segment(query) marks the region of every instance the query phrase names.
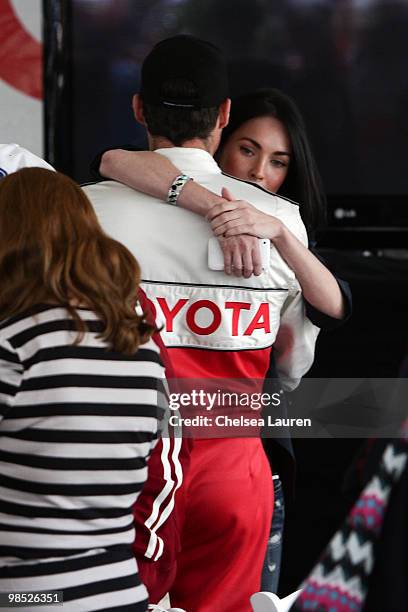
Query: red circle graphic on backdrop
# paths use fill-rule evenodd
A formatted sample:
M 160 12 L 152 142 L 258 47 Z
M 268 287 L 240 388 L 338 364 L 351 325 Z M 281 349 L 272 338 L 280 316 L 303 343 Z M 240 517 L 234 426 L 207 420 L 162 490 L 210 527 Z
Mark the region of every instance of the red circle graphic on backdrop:
M 42 80 L 42 44 L 33 37 L 26 29 L 17 16 L 10 0 L 0 0 L 0 78 L 13 87 L 34 98 L 42 99 L 43 95 Z

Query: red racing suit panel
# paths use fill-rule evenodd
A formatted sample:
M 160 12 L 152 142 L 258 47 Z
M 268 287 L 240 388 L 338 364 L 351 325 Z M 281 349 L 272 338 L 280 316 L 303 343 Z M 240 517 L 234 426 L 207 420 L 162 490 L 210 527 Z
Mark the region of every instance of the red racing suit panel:
M 203 379 L 208 378 L 237 379 L 241 378 L 256 379 L 263 379 L 266 374 L 272 349 L 270 346 L 262 349 L 250 350 L 245 351 L 245 360 L 235 351 L 225 351 L 219 352 L 206 349 L 170 348 L 171 358 L 179 378 L 192 378 Z

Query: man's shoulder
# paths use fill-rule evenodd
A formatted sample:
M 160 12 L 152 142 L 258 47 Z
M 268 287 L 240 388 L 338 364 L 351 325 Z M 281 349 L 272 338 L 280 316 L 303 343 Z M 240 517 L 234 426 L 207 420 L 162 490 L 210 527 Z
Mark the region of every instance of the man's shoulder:
M 117 181 L 109 179 L 103 179 L 84 183 L 81 186 L 91 200 L 92 198 L 103 199 L 120 198 L 126 200 L 139 201 L 143 201 L 147 200 L 160 202 L 155 198 Z
M 124 188 L 126 190 L 137 191 L 121 183 L 112 179 L 97 179 L 97 180 L 86 182 L 81 184 L 81 187 L 86 190 L 97 189 L 103 188 L 103 190 L 108 189 Z
M 1 178 L 24 167 L 40 167 L 51 170 L 54 170 L 51 165 L 41 158 L 15 143 L 10 143 L 8 144 L 0 144 L 0 178 Z
M 163 216 L 167 218 L 169 214 L 165 209 L 172 208 L 162 201 L 156 198 L 136 190 L 119 182 L 112 180 L 102 180 L 100 181 L 87 183 L 82 185 L 83 190 L 93 206 L 100 219 L 109 220 L 109 223 L 123 225 L 126 219 L 133 222 L 142 216 L 146 225 L 150 221 L 154 223 Z

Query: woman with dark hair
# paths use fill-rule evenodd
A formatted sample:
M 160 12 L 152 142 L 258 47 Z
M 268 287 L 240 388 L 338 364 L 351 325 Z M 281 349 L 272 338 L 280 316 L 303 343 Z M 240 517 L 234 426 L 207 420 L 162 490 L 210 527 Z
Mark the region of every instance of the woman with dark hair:
M 277 89 L 264 89 L 239 97 L 232 102 L 229 124 L 224 128 L 222 138 L 216 157 L 224 173 L 258 184 L 262 188 L 298 202 L 302 218 L 311 237 L 316 227 L 325 222 L 325 196 L 319 173 L 311 150 L 302 116 L 292 99 Z M 314 324 L 323 328 L 331 328 L 341 323 L 351 310 L 351 299 L 347 284 L 335 278 L 322 262 L 293 235 L 280 221 L 245 202 L 234 201 L 233 195 L 224 190 L 222 198 L 193 181 L 188 181 L 178 196 L 177 204 L 199 214 L 207 216 L 223 247 L 226 273 L 249 276 L 252 270 L 245 270 L 248 266 L 248 256 L 239 252 L 231 237 L 246 234 L 271 239 L 274 245 L 293 270 L 301 284 L 307 314 Z M 103 176 L 110 177 L 165 201 L 175 177 L 181 172 L 165 157 L 153 152 L 122 150 L 109 150 L 93 163 Z M 289 474 L 293 471 L 289 457 L 293 455 L 290 440 L 270 440 L 266 441 L 267 451 L 273 468 L 275 497 L 271 534 L 262 579 L 262 589 L 276 592 L 279 574 L 284 511 L 283 493 L 278 470 Z M 273 362 L 266 378 L 277 378 L 276 369 Z M 285 477 L 287 490 L 290 494 L 290 477 Z
M 284 151 L 273 150 L 274 155 L 269 160 L 269 169 L 265 168 L 266 175 L 261 184 L 269 190 L 299 203 L 302 219 L 309 231 L 324 223 L 326 202 L 322 182 L 310 146 L 303 119 L 297 107 L 291 98 L 277 89 L 262 89 L 239 97 L 232 104 L 229 124 L 224 128 L 217 157 L 223 172 L 234 174 L 228 170 L 239 171 L 239 178 L 259 182 L 255 176 L 258 153 L 260 150 L 254 142 L 254 130 L 265 137 L 280 136 L 284 143 Z M 251 159 L 252 163 L 240 166 L 239 153 L 245 158 Z M 248 147 L 241 142 L 249 135 Z M 269 126 L 264 119 L 269 119 Z
M 25 592 L 25 597 L 9 599 L 10 604 L 50 604 L 63 603 L 66 610 L 130 609 L 145 612 L 147 608 L 147 592 L 140 580 L 132 548 L 135 535 L 132 508 L 147 477 L 147 460 L 157 437 L 158 422 L 164 407 L 162 385 L 163 371 L 157 347 L 151 338 L 155 329 L 135 312 L 141 270 L 129 250 L 103 233 L 87 196 L 69 177 L 41 168 L 25 168 L 0 181 L 0 275 L 3 283 L 0 295 L 0 421 L 1 499 L 0 592 Z M 30 591 L 41 591 L 36 599 Z

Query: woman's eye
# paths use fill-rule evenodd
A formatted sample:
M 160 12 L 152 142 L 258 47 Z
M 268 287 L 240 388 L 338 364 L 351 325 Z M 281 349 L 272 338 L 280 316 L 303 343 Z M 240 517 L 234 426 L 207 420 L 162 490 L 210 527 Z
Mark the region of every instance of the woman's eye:
M 253 151 L 248 147 L 242 145 L 240 146 L 240 150 L 244 155 L 248 156 L 252 156 L 253 155 Z
M 283 168 L 287 167 L 287 163 L 286 163 L 282 161 L 277 159 L 273 159 L 272 161 L 271 159 L 271 165 L 277 168 Z

